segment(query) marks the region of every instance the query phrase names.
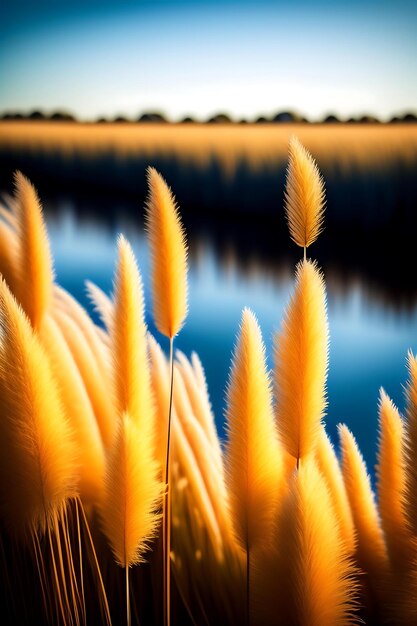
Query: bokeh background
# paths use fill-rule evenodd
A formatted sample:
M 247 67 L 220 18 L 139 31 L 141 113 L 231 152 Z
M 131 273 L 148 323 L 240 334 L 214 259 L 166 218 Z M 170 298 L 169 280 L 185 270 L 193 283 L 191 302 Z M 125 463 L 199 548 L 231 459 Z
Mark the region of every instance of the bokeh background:
M 88 278 L 110 293 L 117 235 L 122 230 L 133 244 L 144 279 L 149 327 L 157 335 L 152 321 L 148 250 L 143 225 L 147 165 L 157 166 L 172 187 L 180 205 L 190 244 L 190 312 L 176 345 L 188 354 L 196 349 L 205 365 L 217 425 L 223 430 L 224 396 L 232 349 L 243 306 L 250 306 L 260 319 L 271 367 L 273 363 L 273 334 L 280 329 L 283 312 L 293 286 L 294 268 L 301 255 L 289 238 L 284 218 L 283 201 L 287 149 L 289 137 L 295 133 L 315 156 L 327 184 L 326 229 L 310 252 L 323 268 L 326 277 L 331 338 L 327 422 L 330 435 L 336 442 L 336 423 L 345 421 L 355 433 L 372 473 L 375 460 L 378 391 L 381 384 L 403 410 L 407 350 L 417 351 L 417 277 L 415 272 L 417 212 L 417 5 L 413 2 L 260 2 L 61 1 L 17 1 L 2 4 L 0 24 L 0 189 L 5 203 L 13 191 L 12 174 L 18 168 L 30 177 L 39 190 L 45 210 L 59 282 L 95 314 L 86 296 L 84 281 Z

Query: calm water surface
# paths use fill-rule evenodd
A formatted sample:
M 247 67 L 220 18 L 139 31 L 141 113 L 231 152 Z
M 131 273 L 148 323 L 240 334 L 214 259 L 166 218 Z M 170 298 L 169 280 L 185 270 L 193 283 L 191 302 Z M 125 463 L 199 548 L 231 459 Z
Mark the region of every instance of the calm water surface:
M 382 385 L 400 408 L 404 407 L 404 385 L 407 375 L 405 360 L 408 349 L 417 350 L 417 310 L 415 306 L 404 310 L 370 296 L 367 286 L 358 279 L 347 286 L 336 274 L 327 275 L 329 321 L 331 334 L 327 426 L 333 441 L 337 443 L 336 424 L 343 421 L 353 430 L 371 472 L 374 466 L 377 436 L 377 404 L 379 389 Z M 189 317 L 175 344 L 188 355 L 194 350 L 199 354 L 205 368 L 212 402 L 218 427 L 223 433 L 224 417 L 224 396 L 231 354 L 243 307 L 248 306 L 257 314 L 264 336 L 270 366 L 272 366 L 272 341 L 274 332 L 280 328 L 283 313 L 293 287 L 293 266 L 266 267 L 256 262 L 242 270 L 232 248 L 229 254 L 219 259 L 208 237 L 195 243 L 190 259 L 189 286 Z M 149 257 L 146 238 L 139 227 L 120 218 L 111 225 L 97 218 L 80 222 L 72 203 L 62 202 L 57 206 L 45 206 L 58 281 L 92 311 L 85 294 L 84 280 L 89 278 L 110 294 L 116 253 L 117 232 L 124 232 L 135 250 L 145 285 L 148 325 L 167 350 L 167 340 L 159 336 L 152 323 L 149 281 Z

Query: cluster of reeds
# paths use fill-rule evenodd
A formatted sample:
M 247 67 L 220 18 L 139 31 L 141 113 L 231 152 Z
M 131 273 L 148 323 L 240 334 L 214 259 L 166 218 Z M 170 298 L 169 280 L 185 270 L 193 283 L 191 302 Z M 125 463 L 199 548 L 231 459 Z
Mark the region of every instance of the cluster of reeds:
M 16 196 L 0 209 L 0 532 L 2 623 L 96 624 L 101 623 L 335 626 L 356 623 L 417 624 L 417 359 L 408 354 L 407 416 L 404 422 L 388 396 L 381 390 L 376 502 L 365 464 L 350 430 L 340 425 L 340 461 L 324 429 L 329 340 L 324 279 L 316 263 L 307 258 L 307 248 L 315 241 L 323 225 L 324 189 L 322 178 L 311 156 L 296 139 L 291 141 L 286 190 L 286 209 L 291 237 L 305 252 L 296 270 L 294 291 L 275 342 L 274 372 L 268 371 L 261 331 L 253 311 L 243 310 L 227 386 L 228 439 L 224 447 L 217 434 L 203 368 L 198 356 L 174 352 L 174 338 L 185 321 L 187 310 L 187 254 L 184 233 L 173 195 L 161 176 L 152 167 L 148 171 L 147 227 L 152 258 L 153 309 L 156 326 L 169 340 L 169 359 L 146 327 L 141 276 L 129 243 L 120 235 L 112 298 L 88 282 L 88 292 L 103 322 L 99 327 L 72 296 L 56 284 L 41 206 L 34 187 L 20 172 L 15 175 Z

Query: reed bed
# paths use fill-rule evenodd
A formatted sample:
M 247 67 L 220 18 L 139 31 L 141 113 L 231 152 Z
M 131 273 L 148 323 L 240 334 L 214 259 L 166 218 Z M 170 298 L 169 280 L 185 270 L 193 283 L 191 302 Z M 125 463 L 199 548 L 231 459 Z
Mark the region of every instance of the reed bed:
M 86 288 L 103 324 L 97 326 L 79 303 L 56 283 L 40 201 L 31 182 L 18 172 L 15 178 L 16 194 L 0 211 L 0 537 L 2 624 L 131 624 L 333 626 L 361 623 L 411 625 L 417 623 L 417 482 L 415 464 L 417 449 L 417 358 L 408 354 L 407 412 L 404 418 L 381 389 L 376 495 L 353 434 L 340 424 L 340 454 L 336 453 L 325 431 L 326 391 L 329 337 L 324 278 L 316 261 L 308 258 L 308 246 L 318 237 L 324 223 L 324 182 L 313 158 L 298 140 L 291 141 L 286 185 L 286 211 L 292 240 L 304 250 L 295 271 L 294 291 L 275 341 L 274 371 L 267 371 L 264 340 L 254 312 L 244 309 L 227 381 L 227 440 L 224 445 L 218 438 L 203 367 L 196 353 L 188 357 L 174 348 L 174 338 L 185 322 L 187 311 L 187 244 L 178 208 L 165 180 L 152 168 L 148 173 L 147 227 L 152 255 L 155 324 L 169 342 L 169 357 L 146 329 L 141 274 L 128 241 L 120 235 L 111 297 L 89 282 Z
M 110 155 L 123 162 L 134 158 L 154 162 L 165 159 L 175 159 L 181 168 L 190 165 L 202 169 L 210 167 L 214 162 L 218 163 L 225 177 L 233 176 L 243 163 L 247 164 L 249 170 L 255 171 L 270 168 L 275 170 L 286 161 L 288 141 L 294 133 L 317 158 L 322 169 L 328 173 L 341 170 L 345 172 L 377 168 L 387 172 L 400 161 L 405 166 L 414 166 L 417 158 L 417 125 L 358 125 L 343 124 L 335 125 L 261 124 L 233 125 L 175 124 L 78 124 L 38 122 L 10 122 L 0 123 L 0 150 L 11 157 L 20 153 L 37 154 L 38 158 L 59 157 L 70 159 L 83 155 L 92 159 L 102 156 Z

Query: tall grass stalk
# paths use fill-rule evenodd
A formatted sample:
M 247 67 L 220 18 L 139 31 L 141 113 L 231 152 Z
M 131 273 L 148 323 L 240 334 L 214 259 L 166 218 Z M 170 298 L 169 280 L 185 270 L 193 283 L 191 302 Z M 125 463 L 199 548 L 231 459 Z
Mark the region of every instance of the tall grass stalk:
M 232 519 L 236 539 L 246 554 L 246 622 L 250 624 L 250 574 L 251 552 L 257 549 L 260 543 L 266 545 L 270 541 L 274 519 L 276 512 L 282 472 L 282 461 L 276 431 L 272 406 L 271 384 L 265 361 L 265 350 L 260 329 L 255 316 L 249 309 L 244 309 L 232 362 L 227 395 L 227 419 L 228 439 L 226 457 L 227 479 Z
M 171 544 L 171 504 L 170 481 L 171 426 L 172 414 L 172 403 L 174 387 L 174 338 L 184 323 L 187 312 L 187 250 L 184 232 L 174 198 L 171 191 L 162 177 L 154 168 L 148 168 L 149 193 L 147 203 L 146 220 L 153 264 L 152 273 L 155 324 L 160 332 L 169 338 L 169 356 L 170 384 L 165 469 L 166 494 L 164 499 L 163 516 L 164 593 L 164 624 L 170 626 L 171 610 L 170 574 Z

